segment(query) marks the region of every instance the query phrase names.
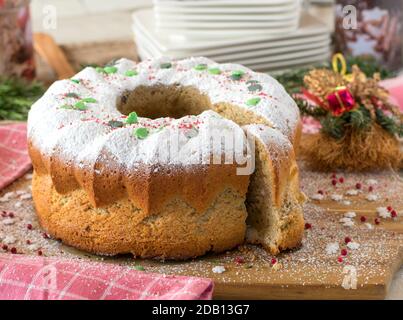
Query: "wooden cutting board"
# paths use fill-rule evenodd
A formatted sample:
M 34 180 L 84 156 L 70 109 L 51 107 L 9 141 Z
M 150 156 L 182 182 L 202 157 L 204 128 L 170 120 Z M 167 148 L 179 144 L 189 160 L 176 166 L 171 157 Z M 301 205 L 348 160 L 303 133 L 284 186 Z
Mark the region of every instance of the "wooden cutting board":
M 36 255 L 39 249 L 47 256 L 62 256 L 66 258 L 93 259 L 133 267 L 141 265 L 148 272 L 189 275 L 212 278 L 215 283 L 214 298 L 219 299 L 329 299 L 375 299 L 384 298 L 388 290 L 393 275 L 403 263 L 403 207 L 402 203 L 403 185 L 401 178 L 395 173 L 382 173 L 366 175 L 352 174 L 343 175 L 344 183 L 335 187 L 331 186 L 329 174 L 314 173 L 302 168 L 301 185 L 307 195 L 315 194 L 319 189 L 325 192 L 326 198 L 330 198 L 333 194 L 345 194 L 346 190 L 353 188 L 358 181 L 363 184 L 362 191 L 358 196 L 345 197 L 352 204 L 345 204 L 330 200 L 316 201 L 307 203 L 304 209 L 306 221 L 312 225 L 311 229 L 306 230 L 303 246 L 296 250 L 282 254 L 276 258 L 278 262 L 273 268 L 272 257 L 256 246 L 244 246 L 220 255 L 208 255 L 202 258 L 184 262 L 162 262 L 146 260 L 136 260 L 129 256 L 106 258 L 92 256 L 66 246 L 55 240 L 45 239 L 36 219 L 31 199 L 20 200 L 20 197 L 27 198 L 24 194 L 29 194 L 30 175 L 24 177 L 0 193 L 0 198 L 10 191 L 10 201 L 0 202 L 0 210 L 15 213 L 15 223 L 11 225 L 2 225 L 0 216 L 0 238 L 10 234 L 16 239 L 12 245 L 21 253 Z M 378 226 L 373 223 L 376 216 L 375 208 L 391 204 L 401 215 L 396 220 L 382 219 Z M 343 271 L 347 265 L 354 267 L 357 275 L 357 289 L 346 290 L 341 286 L 346 275 Z M 343 258 L 343 263 L 337 262 L 346 236 L 361 246 L 355 250 L 348 249 L 348 255 Z M 351 228 L 342 226 L 339 220 L 346 211 L 356 211 L 355 226 Z M 368 179 L 375 179 L 377 183 L 373 192 L 379 196 L 378 202 L 370 202 L 365 198 L 370 193 L 366 191 Z M 337 243 L 341 246 L 336 254 L 326 254 L 326 246 L 331 243 Z M 214 266 L 225 266 L 226 272 L 219 274 L 211 271 Z M 361 216 L 365 216 L 372 229 L 361 221 Z M 33 230 L 27 230 L 27 224 L 33 224 Z

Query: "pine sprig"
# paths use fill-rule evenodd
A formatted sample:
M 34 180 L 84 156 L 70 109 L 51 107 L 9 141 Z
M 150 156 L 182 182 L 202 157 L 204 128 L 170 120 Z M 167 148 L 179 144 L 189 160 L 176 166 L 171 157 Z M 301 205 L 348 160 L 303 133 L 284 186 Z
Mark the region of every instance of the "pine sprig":
M 295 99 L 295 101 L 300 110 L 302 115 L 309 116 L 314 117 L 312 118 L 317 118 L 325 116 L 327 113 L 327 111 L 319 107 L 312 105 L 307 101 L 302 99 Z
M 0 77 L 0 120 L 10 120 L 21 121 L 26 120 L 31 105 L 43 94 L 45 90 L 42 84 L 35 82 L 29 83 L 25 81 L 14 78 L 8 78 Z
M 369 112 L 365 107 L 361 106 L 360 106 L 356 109 L 352 110 L 352 111 L 345 114 L 345 119 L 347 123 L 350 123 L 353 128 L 359 130 L 364 130 L 369 128 L 371 124 L 372 121 L 371 116 Z
M 380 109 L 376 109 L 375 113 L 376 115 L 376 121 L 381 127 L 392 135 L 398 135 L 399 137 L 403 137 L 403 125 L 402 123 L 398 123 L 397 120 L 390 116 L 385 115 L 385 113 Z
M 336 139 L 340 139 L 344 136 L 346 127 L 346 120 L 341 117 L 334 117 L 330 115 L 332 114 L 328 114 L 328 115 L 320 120 L 320 122 L 322 126 L 321 131 L 325 134 L 330 136 Z

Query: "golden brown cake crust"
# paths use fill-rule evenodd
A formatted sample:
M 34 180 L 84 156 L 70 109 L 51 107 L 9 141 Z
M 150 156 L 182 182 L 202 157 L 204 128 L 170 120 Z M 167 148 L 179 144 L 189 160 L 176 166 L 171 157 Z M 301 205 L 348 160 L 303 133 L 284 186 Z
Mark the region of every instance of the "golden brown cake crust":
M 225 188 L 218 194 L 205 212 L 199 213 L 182 200 L 174 197 L 166 203 L 160 214 L 150 215 L 143 210 L 137 207 L 126 197 L 97 209 L 92 206 L 86 193 L 81 189 L 74 190 L 63 195 L 57 192 L 49 175 L 39 175 L 34 171 L 33 184 L 33 194 L 38 217 L 43 228 L 51 235 L 67 244 L 86 251 L 97 254 L 112 255 L 128 253 L 144 258 L 177 259 L 185 259 L 202 255 L 210 251 L 219 252 L 230 249 L 244 242 L 246 213 L 244 198 L 231 188 Z

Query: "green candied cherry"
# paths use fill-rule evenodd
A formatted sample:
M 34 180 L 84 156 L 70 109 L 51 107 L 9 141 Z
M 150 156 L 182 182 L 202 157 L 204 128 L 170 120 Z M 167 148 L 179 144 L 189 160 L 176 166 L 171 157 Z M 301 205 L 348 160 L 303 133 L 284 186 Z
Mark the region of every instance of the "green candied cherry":
M 93 98 L 85 98 L 80 100 L 82 101 L 80 102 L 87 103 L 97 103 L 97 100 Z
M 245 73 L 244 71 L 240 70 L 236 70 L 232 72 L 231 77 L 232 80 L 240 80 L 243 76 Z
M 208 64 L 199 64 L 197 65 L 193 68 L 197 71 L 202 71 L 206 70 L 208 66 L 206 65 Z
M 168 69 L 172 68 L 172 63 L 168 62 L 166 63 L 161 63 L 160 66 L 161 69 Z
M 138 117 L 136 112 L 131 112 L 126 119 L 126 123 L 129 124 L 134 124 L 138 122 Z
M 208 72 L 213 75 L 217 75 L 221 74 L 221 70 L 218 68 L 212 68 L 208 69 Z
M 104 68 L 104 72 L 107 74 L 113 74 L 117 73 L 118 69 L 117 67 L 111 66 L 107 66 L 105 67 Z
M 80 102 L 75 103 L 73 107 L 74 109 L 82 111 L 87 110 L 87 106 L 86 105 L 83 101 L 78 101 Z
M 261 100 L 261 98 L 257 97 L 256 98 L 252 98 L 247 101 L 246 104 L 249 106 L 255 106 L 259 104 Z
M 112 120 L 108 122 L 108 125 L 113 128 L 120 128 L 124 126 L 124 123 L 120 121 L 114 120 Z
M 125 72 L 125 76 L 130 77 L 137 76 L 138 74 L 139 73 L 135 70 L 128 70 Z
M 144 139 L 148 137 L 149 133 L 148 129 L 143 127 L 135 129 L 133 133 L 136 138 L 140 139 Z
M 73 92 L 68 92 L 70 93 L 66 93 L 65 97 L 68 98 L 80 99 L 79 95 L 78 94 Z

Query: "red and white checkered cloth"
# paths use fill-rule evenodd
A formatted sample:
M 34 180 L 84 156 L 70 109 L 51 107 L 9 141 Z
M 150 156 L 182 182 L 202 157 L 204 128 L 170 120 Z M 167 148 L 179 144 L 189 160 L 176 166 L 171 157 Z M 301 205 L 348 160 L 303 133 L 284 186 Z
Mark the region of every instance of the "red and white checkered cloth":
M 0 126 L 0 190 L 13 182 L 26 173 L 31 167 L 31 163 L 27 149 L 27 131 L 25 122 L 20 124 L 15 124 Z
M 192 277 L 175 276 L 147 273 L 111 264 L 62 259 L 35 257 L 16 255 L 0 254 L 0 300 L 7 300 L 196 300 L 207 300 L 212 298 L 213 284 L 212 280 Z

